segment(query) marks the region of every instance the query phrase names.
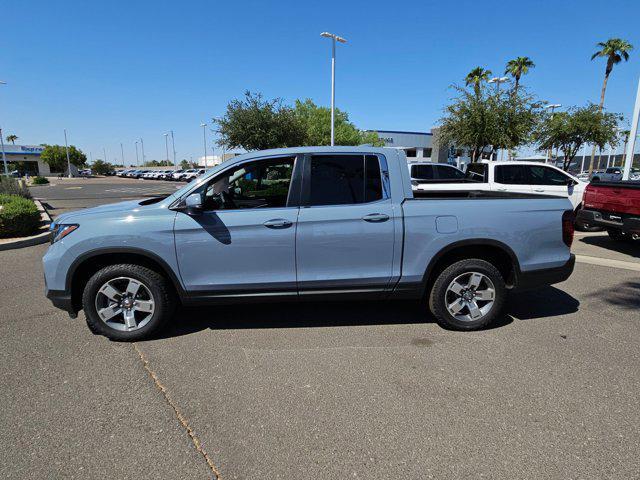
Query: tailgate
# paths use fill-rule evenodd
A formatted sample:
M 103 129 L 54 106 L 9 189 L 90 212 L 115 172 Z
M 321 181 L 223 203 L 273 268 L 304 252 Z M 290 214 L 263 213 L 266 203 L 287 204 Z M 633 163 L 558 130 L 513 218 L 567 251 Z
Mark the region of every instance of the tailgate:
M 640 186 L 637 182 L 626 184 L 620 182 L 619 184 L 598 185 L 590 184 L 585 191 L 583 204 L 585 209 L 589 209 L 620 213 L 640 215 Z

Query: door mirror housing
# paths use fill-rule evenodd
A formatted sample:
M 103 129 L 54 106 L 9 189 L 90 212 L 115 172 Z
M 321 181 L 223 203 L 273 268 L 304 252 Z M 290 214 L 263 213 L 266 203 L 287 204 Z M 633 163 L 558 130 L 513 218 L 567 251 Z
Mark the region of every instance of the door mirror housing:
M 202 195 L 199 193 L 193 193 L 186 197 L 185 202 L 185 206 L 186 212 L 190 215 L 200 214 L 203 210 Z

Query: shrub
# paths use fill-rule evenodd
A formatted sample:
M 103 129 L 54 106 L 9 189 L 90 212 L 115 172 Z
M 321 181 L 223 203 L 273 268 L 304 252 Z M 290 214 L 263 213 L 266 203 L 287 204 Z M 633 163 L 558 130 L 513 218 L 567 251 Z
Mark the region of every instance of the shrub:
M 0 194 L 0 238 L 27 236 L 36 231 L 40 223 L 41 217 L 37 207 L 33 201 L 17 195 Z
M 19 182 L 16 178 L 5 176 L 0 176 L 0 195 L 5 194 L 22 196 L 21 197 L 25 198 L 31 198 L 30 194 L 23 182 Z
M 33 186 L 34 185 L 42 185 L 49 184 L 49 182 L 47 178 L 42 176 L 37 176 L 32 179 Z

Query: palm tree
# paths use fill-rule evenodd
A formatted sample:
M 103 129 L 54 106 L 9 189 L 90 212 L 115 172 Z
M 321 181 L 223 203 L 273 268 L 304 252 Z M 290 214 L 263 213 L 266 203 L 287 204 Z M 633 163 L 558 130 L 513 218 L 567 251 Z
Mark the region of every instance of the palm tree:
M 601 48 L 591 56 L 591 61 L 600 56 L 607 59 L 607 60 L 599 107 L 601 112 L 603 108 L 606 90 L 608 80 L 614 65 L 619 63 L 623 60 L 628 61 L 629 53 L 633 48 L 631 44 L 625 40 L 617 38 L 612 38 L 604 42 L 600 42 L 596 45 Z M 595 145 L 593 145 L 589 169 L 589 173 L 593 172 L 593 167 L 595 155 Z
M 506 66 L 505 73 L 511 75 L 515 80 L 513 93 L 517 92 L 521 76 L 527 74 L 530 68 L 534 68 L 535 66 L 534 62 L 528 57 L 518 57 L 509 61 Z
M 12 135 L 8 135 L 6 138 L 7 141 L 10 142 L 15 145 L 15 141 L 18 140 L 19 137 L 14 134 L 10 134 Z
M 465 86 L 473 85 L 474 91 L 477 97 L 480 95 L 480 86 L 482 82 L 488 81 L 492 74 L 491 71 L 478 66 L 469 72 L 465 79 Z
M 631 44 L 625 40 L 617 38 L 612 38 L 604 42 L 600 42 L 596 45 L 601 48 L 591 56 L 591 61 L 598 57 L 602 57 L 607 59 L 605 75 L 601 92 L 600 107 L 601 111 L 603 107 L 606 89 L 608 80 L 614 65 L 619 63 L 623 60 L 628 61 L 629 53 L 633 48 Z

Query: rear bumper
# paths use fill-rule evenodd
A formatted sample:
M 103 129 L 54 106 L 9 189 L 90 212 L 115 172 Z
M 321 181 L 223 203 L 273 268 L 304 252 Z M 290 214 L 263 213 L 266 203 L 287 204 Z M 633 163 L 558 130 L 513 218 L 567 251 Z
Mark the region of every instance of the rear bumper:
M 640 234 L 640 217 L 628 216 L 621 216 L 621 220 L 617 221 L 604 218 L 603 213 L 599 211 L 586 209 L 582 209 L 578 211 L 577 220 L 588 224 L 605 228 L 620 230 L 627 233 L 635 233 Z
M 559 267 L 547 269 L 543 269 L 521 272 L 519 273 L 517 283 L 514 290 L 527 290 L 562 282 L 569 278 L 574 269 L 575 263 L 575 255 L 571 253 L 569 260 L 563 265 Z

